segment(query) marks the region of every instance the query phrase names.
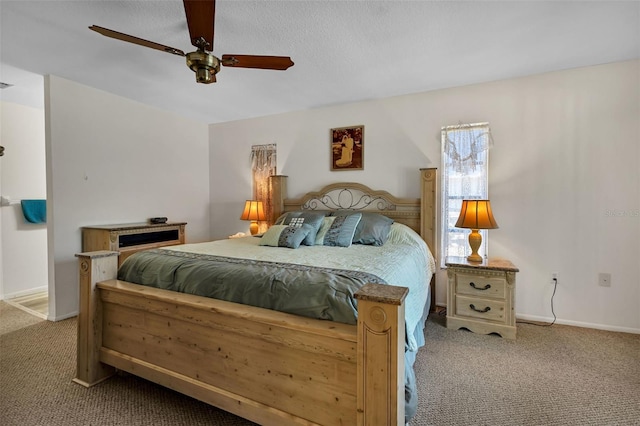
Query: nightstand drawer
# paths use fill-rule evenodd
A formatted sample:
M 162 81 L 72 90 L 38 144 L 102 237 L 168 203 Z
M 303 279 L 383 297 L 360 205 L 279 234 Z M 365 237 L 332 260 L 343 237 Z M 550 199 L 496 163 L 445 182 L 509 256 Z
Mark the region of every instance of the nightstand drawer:
M 505 279 L 498 277 L 487 277 L 477 274 L 468 274 L 458 273 L 456 277 L 456 293 L 460 294 L 505 299 Z
M 487 320 L 501 322 L 505 322 L 505 302 L 499 300 L 483 299 L 458 295 L 455 302 L 456 308 L 456 315 L 482 319 Z

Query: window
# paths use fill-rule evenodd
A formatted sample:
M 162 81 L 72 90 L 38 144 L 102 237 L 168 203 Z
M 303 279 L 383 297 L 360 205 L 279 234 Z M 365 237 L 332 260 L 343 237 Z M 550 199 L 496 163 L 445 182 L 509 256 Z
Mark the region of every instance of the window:
M 468 243 L 469 229 L 456 228 L 455 224 L 458 218 L 463 199 L 488 199 L 488 170 L 489 148 L 492 142 L 488 123 L 478 123 L 443 127 L 441 132 L 442 152 L 442 244 L 441 267 L 445 267 L 444 263 L 447 256 L 467 256 L 472 253 Z M 482 237 L 482 244 L 478 252 L 482 257 L 486 257 L 488 241 L 487 230 L 480 230 Z

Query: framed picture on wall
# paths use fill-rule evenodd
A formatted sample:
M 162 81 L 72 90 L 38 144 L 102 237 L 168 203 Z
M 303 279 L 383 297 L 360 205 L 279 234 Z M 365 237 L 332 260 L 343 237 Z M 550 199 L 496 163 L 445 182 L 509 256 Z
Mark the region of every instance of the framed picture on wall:
M 336 128 L 331 129 L 331 171 L 352 170 L 363 170 L 364 148 L 364 125 Z

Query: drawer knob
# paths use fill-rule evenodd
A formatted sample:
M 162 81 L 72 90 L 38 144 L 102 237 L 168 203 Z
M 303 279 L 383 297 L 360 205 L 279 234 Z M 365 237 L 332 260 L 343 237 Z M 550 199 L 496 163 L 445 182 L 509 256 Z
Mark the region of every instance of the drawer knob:
M 470 308 L 475 311 L 481 313 L 485 313 L 489 311 L 490 311 L 491 308 L 488 306 L 486 307 L 482 310 L 476 308 L 474 304 L 470 304 Z
M 470 282 L 469 286 L 470 285 L 473 288 L 479 290 L 487 290 L 491 288 L 491 286 L 492 285 L 488 284 L 483 287 L 478 287 L 474 282 Z

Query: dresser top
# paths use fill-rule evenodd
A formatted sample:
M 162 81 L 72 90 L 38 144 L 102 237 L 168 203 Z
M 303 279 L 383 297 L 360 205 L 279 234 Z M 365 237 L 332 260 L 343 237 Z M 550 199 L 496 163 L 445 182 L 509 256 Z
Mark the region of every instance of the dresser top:
M 499 258 L 489 259 L 482 262 L 470 262 L 464 257 L 446 257 L 445 262 L 445 266 L 471 268 L 485 270 L 497 270 L 511 272 L 519 272 L 519 269 L 508 260 Z
M 175 226 L 186 225 L 186 222 L 168 222 L 160 224 L 154 224 L 146 222 L 141 222 L 139 223 L 113 224 L 109 225 L 99 225 L 83 226 L 82 229 L 94 229 L 114 231 L 119 231 L 135 229 L 146 229 L 158 227 Z

